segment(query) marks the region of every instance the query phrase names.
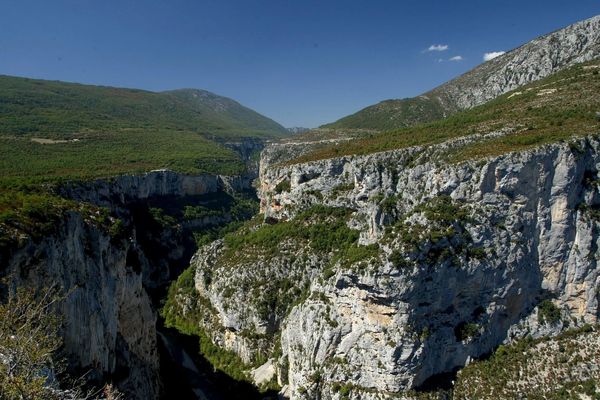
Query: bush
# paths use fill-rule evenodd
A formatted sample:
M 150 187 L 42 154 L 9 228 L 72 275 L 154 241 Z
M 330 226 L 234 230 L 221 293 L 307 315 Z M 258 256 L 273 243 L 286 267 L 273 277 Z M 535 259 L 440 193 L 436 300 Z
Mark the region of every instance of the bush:
M 155 222 L 162 227 L 166 228 L 176 226 L 177 222 L 175 218 L 165 213 L 163 209 L 159 208 L 154 208 L 152 207 L 148 209 L 150 213 Z
M 470 339 L 478 335 L 479 331 L 479 325 L 475 323 L 468 323 L 462 322 L 456 326 L 454 330 L 457 341 L 462 341 Z
M 2 357 L 0 364 L 0 399 L 15 399 L 57 398 L 46 384 L 48 374 L 53 370 L 53 363 L 52 356 L 60 347 L 61 341 L 58 335 L 59 321 L 51 309 L 55 301 L 51 290 L 44 293 L 41 301 L 37 299 L 33 291 L 19 289 L 5 304 L 0 306 L 0 353 Z
M 291 184 L 289 180 L 288 179 L 284 179 L 275 186 L 275 193 L 279 194 L 285 191 L 287 191 L 286 192 L 291 190 Z
M 560 321 L 561 317 L 561 313 L 559 308 L 550 300 L 543 300 L 538 306 L 538 322 L 542 324 L 546 324 L 551 325 L 555 324 Z
M 126 237 L 127 233 L 127 227 L 124 222 L 120 219 L 116 219 L 110 227 L 109 230 L 109 235 L 114 239 L 121 239 Z

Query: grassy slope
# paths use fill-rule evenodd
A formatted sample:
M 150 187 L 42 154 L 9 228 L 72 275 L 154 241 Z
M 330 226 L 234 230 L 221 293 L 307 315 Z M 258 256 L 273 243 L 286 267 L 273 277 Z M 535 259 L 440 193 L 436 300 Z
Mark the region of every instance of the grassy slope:
M 146 171 L 158 168 L 169 168 L 183 172 L 196 173 L 203 172 L 236 173 L 242 168 L 237 155 L 218 142 L 248 137 L 278 137 L 286 134 L 285 129 L 273 121 L 231 100 L 201 90 L 182 90 L 160 93 L 139 90 L 113 88 L 0 76 L 0 169 L 1 183 L 11 182 L 51 180 L 67 178 L 85 178 Z M 39 138 L 66 141 L 52 144 L 41 144 L 31 140 Z
M 345 117 L 335 122 L 323 125 L 322 128 L 337 129 L 353 129 L 357 128 L 362 129 L 388 130 L 411 126 L 420 123 L 432 121 L 440 119 L 446 116 L 446 111 L 440 102 L 436 98 L 425 96 L 420 97 L 383 101 L 379 103 L 365 108 L 351 115 Z
M 486 156 L 493 156 L 516 150 L 522 150 L 543 144 L 570 138 L 569 137 L 600 132 L 600 121 L 596 114 L 600 109 L 600 60 L 587 63 L 575 66 L 501 96 L 496 99 L 478 107 L 451 116 L 443 120 L 402 129 L 374 134 L 344 143 L 329 145 L 292 161 L 296 163 L 349 155 L 365 154 L 414 146 L 432 145 L 454 138 L 479 133 L 487 133 L 504 129 L 511 129 L 513 133 L 493 139 L 477 142 L 460 149 L 450 157 L 455 161 Z

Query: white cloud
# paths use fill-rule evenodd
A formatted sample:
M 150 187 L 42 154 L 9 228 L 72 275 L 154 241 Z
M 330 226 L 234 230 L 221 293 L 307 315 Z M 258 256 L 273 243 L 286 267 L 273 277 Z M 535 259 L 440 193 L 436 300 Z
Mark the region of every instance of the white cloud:
M 439 52 L 448 50 L 449 46 L 447 45 L 438 44 L 436 45 L 431 45 L 426 51 L 430 52 L 434 51 L 438 51 Z
M 506 53 L 505 51 L 496 51 L 494 52 L 485 53 L 484 55 L 483 58 L 484 61 L 488 61 L 500 56 Z
M 456 62 L 464 60 L 463 59 L 463 57 L 459 55 L 452 57 L 448 60 L 451 61 L 456 61 Z

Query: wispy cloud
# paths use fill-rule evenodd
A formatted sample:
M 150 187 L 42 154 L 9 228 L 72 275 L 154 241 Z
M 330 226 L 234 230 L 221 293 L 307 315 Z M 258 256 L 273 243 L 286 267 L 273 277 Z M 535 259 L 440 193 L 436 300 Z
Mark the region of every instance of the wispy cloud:
M 435 45 L 428 46 L 430 47 L 424 51 L 428 52 L 432 52 L 435 51 L 440 52 L 448 50 L 449 46 L 448 45 L 437 44 Z
M 456 62 L 464 60 L 463 59 L 463 57 L 459 55 L 452 57 L 447 61 L 452 61 Z
M 484 61 L 488 61 L 500 56 L 506 53 L 505 51 L 495 51 L 493 52 L 484 53 L 483 58 Z

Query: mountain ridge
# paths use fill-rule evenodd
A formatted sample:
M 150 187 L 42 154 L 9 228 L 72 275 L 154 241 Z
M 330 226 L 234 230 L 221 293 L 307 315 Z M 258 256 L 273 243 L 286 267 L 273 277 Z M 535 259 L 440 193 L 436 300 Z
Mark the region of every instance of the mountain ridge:
M 0 76 L 0 181 L 22 182 L 26 180 L 85 179 L 146 172 L 156 169 L 167 169 L 190 174 L 211 173 L 232 175 L 240 173 L 250 153 L 261 148 L 264 140 L 289 135 L 284 127 L 231 99 L 200 89 L 160 92 L 5 76 Z
M 231 136 L 279 136 L 287 134 L 285 128 L 274 121 L 244 106 L 232 99 L 201 89 L 181 89 L 158 92 L 141 89 L 93 85 L 51 80 L 46 80 L 0 75 L 0 133 L 20 134 L 25 133 L 38 133 L 71 134 L 75 128 L 100 129 L 163 128 L 185 129 L 210 134 L 219 134 Z M 201 98 L 186 95 L 191 94 L 202 94 Z
M 400 128 L 444 118 L 453 113 L 481 104 L 515 88 L 544 77 L 565 67 L 591 60 L 600 56 L 600 14 L 534 39 L 496 58 L 486 62 L 450 81 L 413 98 L 385 100 L 329 124 L 325 124 L 321 128 L 353 128 L 387 130 Z

